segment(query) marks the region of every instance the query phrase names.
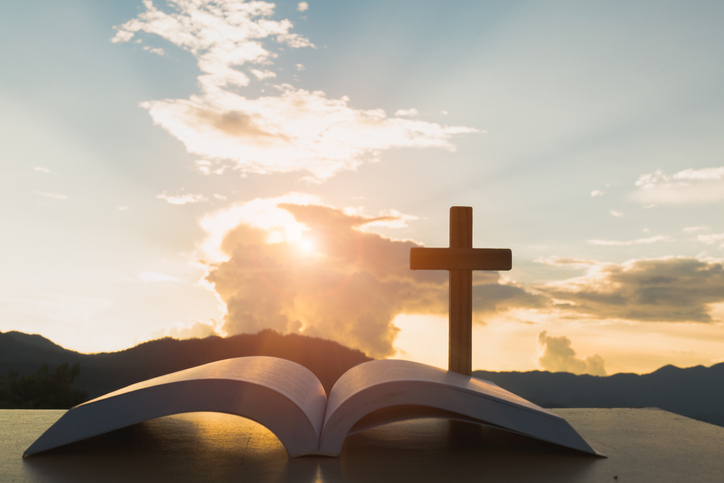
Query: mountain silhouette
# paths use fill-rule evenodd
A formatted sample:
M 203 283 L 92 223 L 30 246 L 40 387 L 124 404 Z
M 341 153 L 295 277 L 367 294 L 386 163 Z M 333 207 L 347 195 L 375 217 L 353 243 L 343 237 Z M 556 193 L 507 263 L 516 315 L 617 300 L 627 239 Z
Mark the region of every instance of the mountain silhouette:
M 80 364 L 81 369 L 74 386 L 87 393 L 89 398 L 94 398 L 131 384 L 169 373 L 215 361 L 229 358 L 256 355 L 272 356 L 287 359 L 303 365 L 314 373 L 328 392 L 339 377 L 351 367 L 371 359 L 359 351 L 350 349 L 332 341 L 293 334 L 283 335 L 271 330 L 265 330 L 255 334 L 245 334 L 224 338 L 216 337 L 180 340 L 166 338 L 150 341 L 122 351 L 109 353 L 85 354 L 65 349 L 39 335 L 31 335 L 14 331 L 0 334 L 0 375 L 5 375 L 12 371 L 22 375 L 33 374 L 45 364 L 51 366 Z
M 351 367 L 371 359 L 359 351 L 350 349 L 332 341 L 293 334 L 282 335 L 270 329 L 254 334 L 244 334 L 225 338 L 215 337 L 181 340 L 167 338 L 146 342 L 120 352 L 87 354 L 68 350 L 41 336 L 15 332 L 0 333 L 0 377 L 13 371 L 21 375 L 33 375 L 45 364 L 51 367 L 80 364 L 80 373 L 75 381 L 75 387 L 93 398 L 137 382 L 172 372 L 227 358 L 255 355 L 263 355 L 284 358 L 299 363 L 314 372 L 328 393 L 338 378 Z M 524 372 L 504 372 L 474 371 L 472 376 L 491 381 L 508 390 L 543 407 L 556 408 L 656 407 L 685 416 L 724 426 L 724 362 L 707 368 L 703 366 L 683 368 L 667 365 L 649 374 L 642 375 L 621 373 L 605 377 L 536 371 Z
M 642 375 L 623 373 L 607 376 L 576 375 L 568 373 L 554 373 L 538 371 L 524 372 L 503 372 L 473 371 L 475 377 L 491 381 L 508 390 L 543 407 L 556 408 L 585 408 L 656 407 L 685 416 L 719 425 L 724 427 L 724 362 L 710 367 L 698 366 L 683 369 L 672 365 L 665 366 L 649 374 Z

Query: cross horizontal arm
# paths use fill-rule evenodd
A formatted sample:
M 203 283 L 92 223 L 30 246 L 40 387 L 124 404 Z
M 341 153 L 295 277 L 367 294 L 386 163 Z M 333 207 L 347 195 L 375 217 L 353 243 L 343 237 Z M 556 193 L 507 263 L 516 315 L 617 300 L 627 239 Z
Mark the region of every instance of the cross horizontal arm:
M 416 247 L 410 249 L 410 268 L 414 270 L 428 269 L 453 270 L 512 270 L 512 251 L 508 249 L 466 248 L 430 248 Z

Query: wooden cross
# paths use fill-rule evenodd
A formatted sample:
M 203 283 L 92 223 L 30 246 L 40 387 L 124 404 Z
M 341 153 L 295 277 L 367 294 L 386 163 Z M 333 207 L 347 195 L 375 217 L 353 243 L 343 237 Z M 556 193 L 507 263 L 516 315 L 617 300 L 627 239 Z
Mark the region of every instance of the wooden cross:
M 410 248 L 410 269 L 415 270 L 423 269 L 442 270 L 449 270 L 449 370 L 470 376 L 472 372 L 472 270 L 510 270 L 512 266 L 512 251 L 508 249 L 478 249 L 472 247 L 473 232 L 472 225 L 472 207 L 450 207 L 450 248 Z

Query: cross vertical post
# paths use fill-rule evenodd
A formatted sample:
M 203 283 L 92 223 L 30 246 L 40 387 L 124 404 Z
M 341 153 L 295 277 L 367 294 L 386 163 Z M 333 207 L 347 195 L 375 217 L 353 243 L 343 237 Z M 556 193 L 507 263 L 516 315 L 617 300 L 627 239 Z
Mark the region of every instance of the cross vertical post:
M 449 370 L 471 376 L 472 368 L 472 270 L 468 269 L 449 270 Z M 472 249 L 472 241 L 473 237 L 472 228 L 472 207 L 452 207 L 450 211 L 449 244 L 450 248 L 462 248 Z
M 410 248 L 410 268 L 414 270 L 423 269 L 440 269 L 449 271 L 449 370 L 470 376 L 472 372 L 472 270 L 510 270 L 512 266 L 512 253 L 510 249 L 476 249 L 472 247 L 473 232 L 472 227 L 472 207 L 450 207 L 450 237 L 449 248 L 426 248 L 420 247 Z

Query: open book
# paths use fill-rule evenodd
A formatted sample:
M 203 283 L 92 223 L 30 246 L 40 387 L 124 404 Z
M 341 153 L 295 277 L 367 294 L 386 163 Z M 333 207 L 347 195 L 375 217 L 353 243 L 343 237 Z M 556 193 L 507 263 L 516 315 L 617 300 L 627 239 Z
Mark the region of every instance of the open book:
M 353 367 L 338 380 L 327 398 L 322 385 L 311 371 L 291 361 L 270 357 L 253 356 L 218 361 L 141 382 L 71 408 L 24 452 L 26 456 L 158 417 L 188 412 L 207 411 L 235 414 L 258 422 L 275 434 L 292 457 L 310 454 L 338 456 L 348 435 L 386 423 L 422 417 L 442 417 L 490 425 L 591 454 L 597 454 L 564 419 L 503 389 L 492 383 L 418 363 L 399 360 L 375 360 Z

